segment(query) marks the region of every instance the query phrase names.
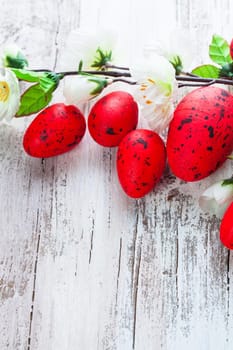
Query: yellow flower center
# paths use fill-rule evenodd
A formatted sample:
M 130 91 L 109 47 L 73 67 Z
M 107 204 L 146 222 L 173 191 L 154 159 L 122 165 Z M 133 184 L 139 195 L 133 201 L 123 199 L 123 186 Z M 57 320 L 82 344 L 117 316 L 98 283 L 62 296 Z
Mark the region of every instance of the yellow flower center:
M 10 89 L 8 83 L 4 81 L 0 81 L 0 101 L 2 102 L 6 102 L 8 98 L 10 93 Z

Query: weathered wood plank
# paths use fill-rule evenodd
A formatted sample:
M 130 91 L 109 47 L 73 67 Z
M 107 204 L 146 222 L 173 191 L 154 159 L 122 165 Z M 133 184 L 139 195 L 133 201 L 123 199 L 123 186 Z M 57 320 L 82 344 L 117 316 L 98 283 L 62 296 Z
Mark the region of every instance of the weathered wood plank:
M 232 255 L 220 244 L 218 236 L 219 221 L 201 212 L 196 201 L 203 189 L 216 180 L 231 175 L 233 168 L 229 161 L 222 169 L 201 183 L 188 184 L 174 178 L 168 170 L 154 192 L 143 199 L 135 201 L 126 197 L 119 186 L 115 166 L 116 150 L 103 148 L 95 144 L 87 133 L 79 146 L 68 154 L 43 161 L 30 158 L 23 153 L 21 142 L 24 128 L 29 121 L 13 121 L 13 126 L 0 127 L 1 161 L 0 175 L 2 206 L 0 217 L 1 236 L 0 241 L 0 349 L 31 349 L 65 349 L 170 350 L 186 349 L 220 350 L 231 349 L 233 345 L 232 272 Z M 171 28 L 177 24 L 196 39 L 192 42 L 196 63 L 205 56 L 211 35 L 216 32 L 229 38 L 231 34 L 231 1 L 211 1 L 164 1 L 159 3 L 147 0 L 143 2 L 86 0 L 82 2 L 71 0 L 42 3 L 25 0 L 17 4 L 11 0 L 4 4 L 0 16 L 2 27 L 1 44 L 13 39 L 25 49 L 34 67 L 59 68 L 67 35 L 71 29 L 89 27 L 97 31 L 100 26 L 116 30 L 129 61 L 133 60 L 142 46 L 152 44 L 156 37 L 165 38 Z M 59 91 L 54 100 L 63 99 Z M 222 15 L 216 17 L 216 10 Z
M 35 281 L 37 269 L 38 246 L 40 234 L 39 226 L 41 207 L 41 194 L 43 190 L 43 169 L 40 162 L 30 161 L 26 158 L 22 148 L 22 140 L 23 132 L 29 120 L 14 120 L 11 125 L 1 125 L 0 131 L 1 145 L 1 167 L 0 171 L 1 183 L 1 201 L 0 224 L 1 229 L 0 258 L 1 263 L 0 270 L 0 293 L 1 297 L 0 328 L 0 349 L 26 349 L 30 342 L 30 336 L 33 308 Z M 12 1 L 2 3 L 0 16 L 1 24 L 1 45 L 15 42 L 23 49 L 33 64 L 41 66 L 42 61 L 47 67 L 51 67 L 51 57 L 55 56 L 54 50 L 55 46 L 50 44 L 55 35 L 54 26 L 57 22 L 56 15 L 50 20 L 54 9 L 52 3 L 44 4 L 37 2 L 22 1 L 18 4 Z

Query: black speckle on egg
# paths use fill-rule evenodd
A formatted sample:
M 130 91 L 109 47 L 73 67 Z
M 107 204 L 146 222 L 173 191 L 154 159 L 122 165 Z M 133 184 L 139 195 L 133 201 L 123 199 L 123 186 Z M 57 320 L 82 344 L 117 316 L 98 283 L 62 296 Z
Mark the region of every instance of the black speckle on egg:
M 64 141 L 64 136 L 62 134 L 58 139 L 57 137 L 57 142 L 60 143 L 62 143 L 63 139 Z
M 181 121 L 181 122 L 177 129 L 178 130 L 182 130 L 183 125 L 188 124 L 186 123 L 191 123 L 192 121 L 192 116 L 188 117 L 190 118 L 186 118 L 182 120 Z
M 196 173 L 194 176 L 194 177 L 196 180 L 201 177 L 201 173 Z
M 114 130 L 113 128 L 109 127 L 108 129 L 107 127 L 106 134 L 111 135 L 117 135 L 117 134 Z
M 223 117 L 224 119 L 225 113 L 225 111 L 223 107 L 220 111 L 220 121 Z
M 144 161 L 145 165 L 147 166 L 151 166 L 151 162 L 149 161 L 150 159 L 151 158 L 147 157 L 146 158 Z
M 211 126 L 208 127 L 209 137 L 212 138 L 214 137 L 214 128 Z
M 46 130 L 45 129 L 41 132 L 40 136 L 40 140 L 42 141 L 46 141 L 48 139 L 48 135 Z
M 67 147 L 72 147 L 76 145 L 80 140 L 80 136 L 78 135 L 76 135 L 73 142 L 68 144 L 67 143 Z
M 139 138 L 135 141 L 137 142 L 132 145 L 141 144 L 142 144 L 145 150 L 148 146 L 147 142 L 143 139 L 141 138 Z
M 221 93 L 222 96 L 227 97 L 229 96 L 229 94 L 226 90 L 222 90 Z

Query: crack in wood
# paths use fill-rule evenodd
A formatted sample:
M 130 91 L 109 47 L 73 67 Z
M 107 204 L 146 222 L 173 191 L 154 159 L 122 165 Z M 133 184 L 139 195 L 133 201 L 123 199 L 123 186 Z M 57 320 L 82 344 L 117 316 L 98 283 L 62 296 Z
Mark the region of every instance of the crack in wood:
M 136 202 L 136 212 L 135 227 L 133 240 L 132 249 L 132 259 L 133 257 L 132 265 L 131 282 L 133 286 L 134 278 L 134 272 L 135 262 L 136 246 L 138 231 L 138 224 L 139 218 L 138 209 L 138 202 Z M 133 299 L 133 295 L 132 293 L 132 297 Z M 133 291 L 132 292 L 133 294 Z
M 137 314 L 138 292 L 138 287 L 140 270 L 141 260 L 141 248 L 142 240 L 140 239 L 138 250 L 137 249 L 138 234 L 139 216 L 139 203 L 137 200 L 136 205 L 136 213 L 135 228 L 133 240 L 133 253 L 132 274 L 132 290 L 133 312 L 133 317 L 132 338 L 132 349 L 135 349 L 136 334 Z
M 56 2 L 57 6 L 57 19 L 58 17 L 57 23 L 57 27 L 56 29 L 54 42 L 55 48 L 55 55 L 53 69 L 54 72 L 57 64 L 58 52 L 58 36 L 61 23 L 60 6 L 61 2 Z
M 179 261 L 179 241 L 178 228 L 177 230 L 176 247 L 176 260 L 175 273 L 176 289 L 177 301 L 177 305 L 178 307 L 179 300 L 179 296 L 178 281 L 178 277 Z
M 35 296 L 36 286 L 37 270 L 38 260 L 40 245 L 40 239 L 39 220 L 39 208 L 37 211 L 36 229 L 36 233 L 38 233 L 37 241 L 36 254 L 34 265 L 33 280 L 33 286 L 31 302 L 30 321 L 29 328 L 28 341 L 27 346 L 27 350 L 30 350 L 31 348 L 31 341 L 32 325 L 34 313 L 34 306 Z
M 227 311 L 226 309 L 227 316 L 226 314 L 227 323 L 228 333 L 229 331 L 229 325 L 230 309 L 230 275 L 231 265 L 230 267 L 231 255 L 230 250 L 228 250 L 227 257 Z M 229 341 L 228 336 L 226 339 L 227 343 Z
M 141 244 L 140 242 L 138 262 L 135 273 L 135 277 L 134 288 L 133 287 L 134 293 L 134 303 L 133 307 L 134 312 L 133 321 L 133 335 L 132 344 L 132 348 L 135 349 L 136 334 L 137 316 L 137 310 L 138 296 L 139 280 L 141 261 Z
M 90 244 L 89 257 L 89 265 L 90 265 L 92 257 L 93 243 L 94 230 L 95 222 L 94 217 L 92 220 L 91 236 Z M 94 212 L 93 213 L 94 215 Z
M 58 192 L 57 194 L 58 183 L 57 185 L 58 180 L 56 176 L 55 175 L 55 168 L 54 163 L 51 169 L 52 177 L 51 183 L 51 187 L 50 208 L 50 218 L 51 222 L 53 218 L 54 207 L 55 205 L 55 216 L 56 222 L 55 220 L 56 228 L 57 230 L 58 224 L 58 214 L 59 216 L 58 209 Z
M 42 158 L 41 161 L 41 165 L 42 173 L 45 174 L 45 158 Z
M 115 304 L 117 308 L 118 299 L 119 283 L 120 272 L 121 268 L 121 264 L 122 250 L 122 238 L 121 236 L 120 241 L 119 253 L 118 262 L 117 278 L 116 293 L 116 295 Z

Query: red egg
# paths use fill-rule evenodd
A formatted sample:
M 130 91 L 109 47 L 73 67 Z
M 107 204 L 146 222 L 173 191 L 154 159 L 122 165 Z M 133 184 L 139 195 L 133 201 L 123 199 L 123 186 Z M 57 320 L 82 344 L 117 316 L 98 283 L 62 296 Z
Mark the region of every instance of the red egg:
M 106 147 L 113 147 L 118 146 L 120 142 L 126 134 L 137 127 L 138 119 L 138 105 L 134 100 L 131 94 L 123 91 L 114 91 L 100 98 L 92 108 L 88 117 L 88 127 L 90 134 L 95 141 L 99 144 Z
M 233 201 L 230 206 L 227 209 L 222 219 L 220 227 L 220 239 L 223 245 L 227 247 L 229 249 L 233 249 Z
M 233 61 L 233 38 L 230 44 L 230 54 Z
M 48 107 L 38 114 L 36 118 L 32 122 L 27 129 L 24 135 L 23 142 L 23 146 L 26 152 L 32 157 L 45 158 L 55 156 L 69 151 L 79 144 L 85 133 L 86 127 L 86 123 L 83 115 L 78 108 L 72 105 L 67 106 L 62 103 L 57 103 Z
M 172 120 L 169 127 L 167 141 L 167 153 L 169 166 L 174 174 L 181 179 L 187 181 L 198 181 L 210 175 L 223 164 L 227 157 L 233 150 L 233 95 L 224 89 L 217 87 L 209 86 L 196 89 L 189 93 L 181 100 L 176 109 Z
M 117 171 L 120 184 L 127 195 L 133 198 L 139 198 L 144 196 L 149 193 L 160 179 L 165 169 L 166 157 L 165 145 L 160 136 L 151 130 L 142 129 L 138 129 L 132 131 L 126 135 L 120 144 L 117 153 Z

